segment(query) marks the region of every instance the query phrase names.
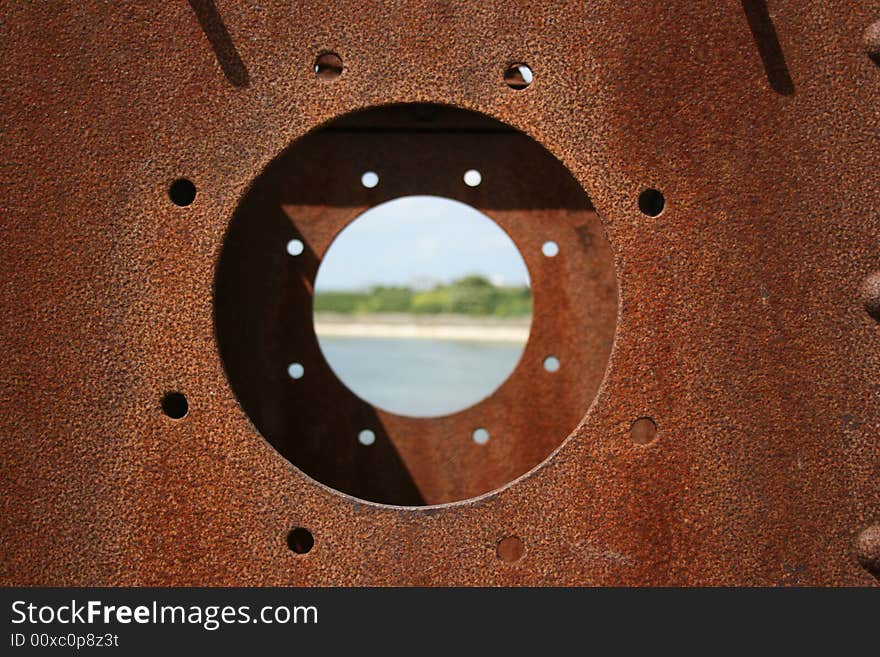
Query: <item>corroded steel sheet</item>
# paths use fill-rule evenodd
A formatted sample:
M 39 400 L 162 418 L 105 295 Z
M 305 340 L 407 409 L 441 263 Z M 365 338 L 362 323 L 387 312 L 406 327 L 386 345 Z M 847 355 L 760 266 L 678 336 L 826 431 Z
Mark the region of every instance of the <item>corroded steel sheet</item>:
M 841 0 L 582 2 L 245 2 L 200 0 L 127 4 L 90 1 L 59 3 L 4 3 L 2 26 L 2 226 L 0 230 L 2 289 L 0 580 L 3 584 L 284 585 L 466 584 L 877 584 L 880 512 L 880 329 L 877 272 L 880 268 L 880 75 L 876 5 Z M 333 119 L 368 107 L 427 102 L 478 112 L 534 139 L 580 185 L 607 237 L 616 285 L 614 338 L 601 380 L 560 392 L 559 407 L 528 391 L 529 377 L 514 379 L 517 400 L 485 411 L 510 420 L 512 435 L 535 430 L 541 450 L 512 457 L 528 473 L 476 499 L 421 507 L 383 505 L 339 493 L 306 474 L 246 406 L 220 346 L 221 269 L 242 203 L 285 153 Z M 437 116 L 435 125 L 485 155 L 485 190 L 522 164 L 495 146 L 474 147 L 480 128 Z M 582 309 L 553 312 L 535 319 L 574 353 L 595 339 Z M 489 198 L 468 200 L 508 228 L 527 260 L 536 228 L 511 228 L 542 209 L 515 195 L 511 208 L 493 208 Z M 535 290 L 575 300 L 584 294 L 575 261 L 573 270 Z M 340 224 L 382 197 L 350 201 L 336 195 L 321 202 Z M 432 478 L 432 456 L 412 455 L 403 437 L 396 448 L 420 482 Z M 428 502 L 475 494 L 476 489 L 450 485 L 449 473 L 428 486 Z M 195 182 L 195 201 L 182 208 L 169 201 L 168 188 L 179 177 Z M 348 185 L 342 174 L 370 167 L 344 160 L 322 171 L 326 185 Z M 189 412 L 177 421 L 161 412 L 168 391 L 185 393 Z M 506 69 L 526 62 L 535 79 L 521 90 L 505 84 Z M 552 204 L 562 255 L 574 249 L 577 231 L 564 238 L 568 215 Z M 638 200 L 647 188 L 662 191 L 666 207 L 651 217 Z M 294 212 L 284 230 L 336 230 Z M 494 488 L 513 474 L 496 468 L 475 488 Z M 388 125 L 352 125 L 350 130 L 406 130 L 387 114 Z M 389 145 L 388 159 L 429 151 Z

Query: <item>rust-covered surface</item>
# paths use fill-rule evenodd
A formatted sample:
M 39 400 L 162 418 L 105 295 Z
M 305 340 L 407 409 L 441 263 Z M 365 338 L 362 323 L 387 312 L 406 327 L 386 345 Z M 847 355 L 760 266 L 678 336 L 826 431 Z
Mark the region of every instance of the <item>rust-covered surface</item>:
M 875 279 L 880 266 L 880 74 L 872 29 L 880 14 L 875 3 L 813 1 L 521 3 L 501 2 L 262 3 L 193 1 L 144 3 L 4 3 L 2 27 L 2 345 L 2 571 L 2 584 L 266 584 L 289 585 L 462 584 L 876 584 L 876 528 L 880 522 L 880 342 Z M 275 289 L 299 299 L 333 233 L 368 206 L 404 193 L 435 193 L 462 199 L 484 210 L 513 236 L 535 280 L 535 332 L 558 345 L 563 366 L 551 383 L 522 369 L 545 350 L 531 340 L 516 373 L 480 411 L 506 426 L 485 447 L 468 442 L 422 450 L 407 420 L 382 415 L 373 455 L 394 455 L 412 485 L 376 489 L 361 480 L 355 456 L 342 462 L 363 497 L 412 503 L 457 499 L 508 485 L 470 501 L 419 507 L 385 506 L 342 495 L 304 473 L 341 486 L 323 460 L 295 442 L 296 422 L 269 384 L 262 415 L 247 406 L 256 377 L 237 379 L 224 344 L 224 303 L 257 309 L 241 322 L 289 321 L 297 331 L 250 348 L 269 361 L 285 347 L 308 342 L 308 310 L 282 317 L 258 303 Z M 430 102 L 482 114 L 513 129 L 489 130 L 440 111 L 415 135 L 409 117 L 315 133 L 335 118 L 373 106 Z M 305 275 L 258 253 L 274 229 L 280 237 L 297 230 L 308 245 Z M 290 153 L 320 149 L 304 186 L 275 179 Z M 542 159 L 561 193 L 542 200 L 515 173 Z M 286 284 L 270 280 L 247 299 L 241 282 L 223 283 L 230 252 L 245 283 L 285 267 Z M 613 280 L 586 274 L 599 257 L 579 247 L 583 224 L 612 261 Z M 300 407 L 337 424 L 353 405 L 332 396 Z M 459 186 L 462 152 L 479 158 L 484 183 L 475 191 Z M 198 195 L 186 208 L 171 203 L 166 190 L 180 176 L 194 181 Z M 161 397 L 171 390 L 186 394 L 190 412 L 179 421 L 162 414 Z M 666 209 L 654 218 L 639 211 L 639 195 L 648 188 L 662 191 Z M 367 194 L 349 176 L 387 165 L 391 174 Z M 535 81 L 516 91 L 503 81 L 509 65 L 530 65 Z M 315 75 L 313 63 L 325 52 L 339 55 L 343 72 Z M 474 423 L 454 416 L 424 431 L 455 435 Z M 407 162 L 432 157 L 443 164 L 424 180 Z M 552 263 L 535 250 L 551 232 L 561 249 Z M 294 527 L 306 528 L 315 543 L 307 550 L 287 536 Z M 598 313 L 584 310 L 601 281 Z M 254 233 L 239 225 L 253 203 Z

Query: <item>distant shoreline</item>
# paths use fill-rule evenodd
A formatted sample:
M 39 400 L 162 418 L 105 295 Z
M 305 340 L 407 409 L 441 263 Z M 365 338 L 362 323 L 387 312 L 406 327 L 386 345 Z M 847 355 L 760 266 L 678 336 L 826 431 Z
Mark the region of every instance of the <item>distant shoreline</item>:
M 505 318 L 457 315 L 416 315 L 389 313 L 352 315 L 320 312 L 315 314 L 315 331 L 321 337 L 349 337 L 448 340 L 525 343 L 529 335 L 530 317 Z

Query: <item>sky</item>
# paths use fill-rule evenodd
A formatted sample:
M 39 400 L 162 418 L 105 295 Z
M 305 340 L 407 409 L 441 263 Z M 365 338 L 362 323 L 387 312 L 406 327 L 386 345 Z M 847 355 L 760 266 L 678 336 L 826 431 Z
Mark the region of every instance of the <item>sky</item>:
M 315 287 L 315 292 L 365 289 L 375 285 L 389 285 L 429 287 L 437 283 L 446 283 L 469 274 L 481 274 L 499 285 L 528 285 L 529 280 L 527 270 L 513 242 L 497 224 L 473 207 L 450 199 L 430 196 L 409 196 L 390 201 L 369 209 L 343 230 L 332 243 L 319 269 Z

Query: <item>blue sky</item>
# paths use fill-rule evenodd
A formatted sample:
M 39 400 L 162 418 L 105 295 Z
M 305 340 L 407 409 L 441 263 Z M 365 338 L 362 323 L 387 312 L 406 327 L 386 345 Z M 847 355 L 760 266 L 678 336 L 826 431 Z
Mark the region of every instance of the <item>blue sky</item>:
M 503 230 L 489 218 L 470 206 L 450 199 L 428 196 L 410 196 L 393 200 L 371 208 L 346 227 L 331 245 L 319 269 L 314 291 L 365 289 L 373 285 L 406 285 L 423 287 L 440 282 L 447 282 L 468 274 L 480 273 L 499 285 L 527 285 L 529 280 L 526 268 L 514 244 Z

